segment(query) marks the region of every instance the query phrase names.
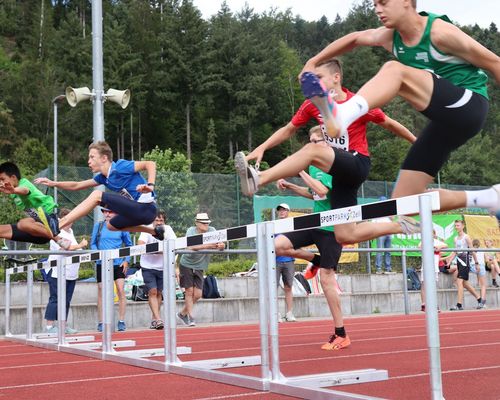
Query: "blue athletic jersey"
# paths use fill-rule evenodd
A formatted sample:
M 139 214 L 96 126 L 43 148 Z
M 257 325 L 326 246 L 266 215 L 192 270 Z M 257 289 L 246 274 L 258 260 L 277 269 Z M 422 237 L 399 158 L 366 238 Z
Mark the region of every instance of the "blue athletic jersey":
M 90 249 L 95 250 L 117 249 L 123 247 L 129 247 L 133 245 L 130 233 L 125 231 L 109 231 L 104 221 L 98 223 L 94 224 L 91 239 Z M 114 259 L 113 262 L 114 265 L 121 265 L 125 261 L 130 262 L 130 258 L 128 255 L 127 257 Z M 103 224 L 99 235 L 98 236 L 100 224 Z M 96 261 L 96 265 L 101 265 L 101 261 Z
M 137 185 L 145 184 L 147 183 L 140 173 L 135 171 L 135 161 L 121 159 L 112 163 L 109 173 L 107 177 L 100 173 L 95 176 L 94 179 L 98 184 L 103 184 L 107 188 L 137 202 L 141 196 L 144 195 L 140 202 L 149 202 L 154 201 L 154 192 L 142 194 L 136 190 Z

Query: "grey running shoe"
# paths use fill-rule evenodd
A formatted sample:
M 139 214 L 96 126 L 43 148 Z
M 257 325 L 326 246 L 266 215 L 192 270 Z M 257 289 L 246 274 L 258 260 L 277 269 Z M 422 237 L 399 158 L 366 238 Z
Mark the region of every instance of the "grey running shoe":
M 259 182 L 258 173 L 253 167 L 249 166 L 247 161 L 243 152 L 237 152 L 234 159 L 236 171 L 239 176 L 240 180 L 241 189 L 244 195 L 251 196 L 255 194 L 258 190 Z
M 196 322 L 190 315 L 186 316 L 188 317 L 189 324 L 187 325 L 192 326 L 196 326 Z
M 183 315 L 179 312 L 177 315 L 178 319 L 182 321 L 185 324 L 183 325 L 189 326 L 189 316 L 187 315 Z
M 160 330 L 164 329 L 164 324 L 162 320 L 160 319 L 161 320 L 157 320 L 156 323 L 155 329 Z
M 496 216 L 497 220 L 500 221 L 500 184 L 498 184 L 491 187 L 497 192 L 498 198 L 496 206 L 493 207 L 489 209 L 489 210 L 491 214 Z
M 457 305 L 452 307 L 451 306 L 450 311 L 462 311 L 464 310 L 463 306 L 459 306 Z
M 480 304 L 479 302 L 476 308 L 477 309 L 484 309 L 486 308 L 486 304 L 481 302 Z
M 75 334 L 79 332 L 75 329 L 67 326 L 65 329 L 65 333 L 68 334 Z
M 398 222 L 402 229 L 403 233 L 404 234 L 409 235 L 419 233 L 421 232 L 420 222 L 416 220 L 413 218 L 405 216 L 400 216 Z

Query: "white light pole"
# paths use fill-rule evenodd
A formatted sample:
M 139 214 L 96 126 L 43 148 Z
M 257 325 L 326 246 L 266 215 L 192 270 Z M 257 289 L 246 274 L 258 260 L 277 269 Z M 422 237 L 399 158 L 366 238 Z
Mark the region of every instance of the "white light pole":
M 54 125 L 54 150 L 53 148 L 54 153 L 53 168 L 54 169 L 53 174 L 53 180 L 57 182 L 58 162 L 58 105 L 62 103 L 66 99 L 66 95 L 58 95 L 52 100 L 54 117 L 53 123 Z M 58 201 L 57 191 L 57 187 L 54 187 L 54 191 L 53 196 L 56 205 Z

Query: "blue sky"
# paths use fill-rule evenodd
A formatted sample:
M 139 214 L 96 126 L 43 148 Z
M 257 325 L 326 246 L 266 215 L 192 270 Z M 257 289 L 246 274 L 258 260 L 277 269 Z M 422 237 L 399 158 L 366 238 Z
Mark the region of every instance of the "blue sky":
M 477 1 L 467 0 L 418 0 L 418 10 L 431 11 L 435 13 L 443 13 L 448 15 L 452 20 L 457 22 L 462 25 L 467 25 L 476 23 L 480 26 L 486 28 L 493 22 L 500 28 L 500 0 L 481 0 Z M 303 18 L 307 20 L 316 20 L 320 18 L 324 15 L 332 22 L 338 13 L 343 18 L 352 6 L 361 0 L 315 0 L 310 3 L 303 0 L 275 0 L 271 2 L 267 0 L 225 0 L 232 12 L 238 12 L 246 3 L 258 13 L 269 10 L 271 5 L 280 10 L 284 10 L 291 8 L 294 15 L 298 14 Z M 194 0 L 194 4 L 199 8 L 205 18 L 208 18 L 219 10 L 223 0 Z

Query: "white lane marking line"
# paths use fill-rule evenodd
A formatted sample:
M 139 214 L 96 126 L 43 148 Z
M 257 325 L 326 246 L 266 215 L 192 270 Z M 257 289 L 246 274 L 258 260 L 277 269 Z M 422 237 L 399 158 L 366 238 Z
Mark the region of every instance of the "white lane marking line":
M 0 370 L 14 369 L 25 368 L 32 368 L 41 367 L 52 366 L 61 365 L 74 364 L 87 363 L 98 362 L 102 362 L 102 360 L 94 359 L 89 359 L 91 360 L 70 361 L 62 362 L 46 363 L 40 364 L 18 365 L 14 366 L 0 367 Z
M 21 385 L 7 386 L 0 386 L 0 390 L 18 389 L 44 386 L 48 386 L 62 384 L 67 384 L 85 382 L 90 382 L 107 380 L 120 379 L 125 379 L 137 377 L 151 376 L 167 374 L 163 372 L 156 372 L 154 373 L 132 374 L 128 375 L 124 375 L 108 377 L 91 378 L 85 379 L 79 379 L 62 381 L 48 382 L 32 384 Z
M 494 365 L 496 366 L 481 367 L 477 367 L 465 369 L 450 370 L 442 371 L 443 374 L 461 373 L 466 372 L 485 370 L 498 369 L 500 369 L 500 365 Z M 430 374 L 428 373 L 422 373 L 418 374 L 406 375 L 390 377 L 389 379 L 404 379 L 416 377 L 428 376 Z
M 212 397 L 210 397 L 198 398 L 194 400 L 216 400 L 229 399 L 243 397 L 256 396 L 260 396 L 261 398 L 266 395 L 270 395 L 271 394 L 276 395 L 276 393 L 264 392 L 246 392 L 248 393 L 235 394 L 231 395 L 227 395 Z
M 33 355 L 44 354 L 53 353 L 53 351 L 41 351 L 37 352 L 33 352 L 19 353 L 1 354 L 0 353 L 0 357 L 20 356 L 29 355 Z

